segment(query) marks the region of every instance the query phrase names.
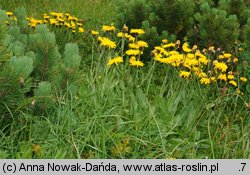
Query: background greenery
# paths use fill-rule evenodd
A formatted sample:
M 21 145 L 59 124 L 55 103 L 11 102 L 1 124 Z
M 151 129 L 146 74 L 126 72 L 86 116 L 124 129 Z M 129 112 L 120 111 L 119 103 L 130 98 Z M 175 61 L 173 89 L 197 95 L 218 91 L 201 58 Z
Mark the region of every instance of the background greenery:
M 233 91 L 224 96 L 219 89 L 202 86 L 195 80 L 186 81 L 179 78 L 177 73 L 170 68 L 159 64 L 154 64 L 150 61 L 145 67 L 138 69 L 130 67 L 121 70 L 106 67 L 106 62 L 108 55 L 102 54 L 97 47 L 87 35 L 77 36 L 70 33 L 64 35 L 55 29 L 39 26 L 34 32 L 23 23 L 8 29 L 1 27 L 0 34 L 0 96 L 1 100 L 0 109 L 0 158 L 207 158 L 250 158 L 250 113 L 247 104 L 250 100 L 249 92 L 245 86 L 244 95 L 236 95 Z M 86 21 L 85 26 L 87 33 L 91 29 L 100 28 L 102 24 L 108 24 L 115 22 L 119 27 L 125 23 L 130 27 L 139 28 L 144 26 L 146 33 L 144 39 L 152 46 L 159 44 L 162 38 L 166 36 L 169 40 L 182 39 L 187 36 L 192 43 L 197 42 L 202 46 L 210 46 L 212 38 L 220 43 L 216 46 L 228 47 L 229 51 L 235 51 L 235 41 L 239 42 L 244 51 L 239 59 L 246 60 L 249 64 L 249 16 L 243 17 L 247 12 L 231 10 L 228 5 L 232 2 L 223 0 L 219 1 L 190 1 L 186 0 L 170 1 L 165 0 L 153 1 L 133 0 L 119 6 L 117 2 L 110 0 L 82 0 L 62 1 L 57 0 L 35 1 L 28 0 L 22 1 L 10 0 L 0 2 L 2 10 L 13 11 L 20 6 L 24 6 L 28 16 L 38 17 L 51 11 L 69 12 Z M 42 60 L 46 53 L 52 58 L 48 64 L 48 68 L 44 69 Z M 198 21 L 197 26 L 202 32 L 195 37 L 192 33 L 195 21 Z M 208 26 L 206 21 L 213 19 L 215 14 L 219 19 L 212 25 Z M 215 30 L 222 19 L 228 21 L 220 30 Z M 206 36 L 209 29 L 217 32 L 214 38 Z M 20 8 L 17 13 L 22 21 L 23 12 Z M 176 10 L 180 16 L 174 15 L 178 20 L 172 17 Z M 2 14 L 1 23 L 6 22 Z M 246 72 L 249 80 L 249 66 Z M 191 4 L 187 9 L 184 5 Z M 48 53 L 46 51 L 48 45 L 49 49 Z M 234 31 L 235 35 L 230 34 Z

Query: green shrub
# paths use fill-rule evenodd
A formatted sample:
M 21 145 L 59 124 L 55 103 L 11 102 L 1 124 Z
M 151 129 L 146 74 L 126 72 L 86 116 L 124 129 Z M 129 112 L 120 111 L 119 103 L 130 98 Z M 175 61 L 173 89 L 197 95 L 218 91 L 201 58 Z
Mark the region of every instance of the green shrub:
M 209 46 L 214 45 L 212 46 L 224 48 L 228 50 L 230 50 L 230 49 L 239 36 L 239 24 L 236 15 L 227 15 L 226 11 L 215 8 L 211 8 L 208 3 L 205 2 L 201 4 L 200 8 L 200 12 L 199 12 L 195 14 L 195 18 L 198 23 L 197 25 L 198 27 L 198 35 L 200 43 L 200 45 L 205 46 Z
M 72 87 L 74 90 L 78 88 L 76 84 L 79 80 L 79 68 L 81 61 L 77 44 L 70 43 L 66 44 L 63 56 L 61 56 L 56 42 L 56 38 L 54 33 L 50 32 L 46 25 L 38 25 L 35 30 L 28 28 L 25 22 L 26 17 L 25 9 L 19 8 L 14 12 L 18 19 L 18 23 L 10 23 L 8 27 L 4 24 L 7 18 L 4 11 L 0 11 L 1 22 L 0 31 L 0 111 L 0 115 L 9 118 L 10 114 L 26 110 L 35 112 L 40 115 L 54 107 L 56 102 L 56 93 L 64 93 L 68 87 Z

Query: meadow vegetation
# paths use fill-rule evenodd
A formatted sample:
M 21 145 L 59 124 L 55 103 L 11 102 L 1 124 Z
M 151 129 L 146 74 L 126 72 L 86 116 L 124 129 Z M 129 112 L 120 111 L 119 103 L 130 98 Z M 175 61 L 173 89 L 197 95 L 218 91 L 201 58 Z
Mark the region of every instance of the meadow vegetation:
M 22 1 L 10 0 L 1 3 L 0 20 L 0 158 L 159 158 L 163 159 L 204 158 L 220 159 L 235 158 L 250 158 L 250 48 L 250 2 L 230 0 L 202 0 L 198 1 L 180 0 L 175 1 L 161 0 L 157 1 L 131 0 L 117 2 L 112 0 L 74 0 L 70 1 L 28 0 Z M 176 15 L 176 10 L 180 16 Z

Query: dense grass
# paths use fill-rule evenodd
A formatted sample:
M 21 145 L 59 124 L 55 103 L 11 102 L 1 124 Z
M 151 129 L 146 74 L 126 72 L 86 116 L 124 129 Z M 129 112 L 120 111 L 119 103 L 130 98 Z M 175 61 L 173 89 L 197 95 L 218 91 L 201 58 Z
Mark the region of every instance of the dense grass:
M 241 98 L 234 94 L 222 95 L 212 92 L 219 89 L 212 89 L 201 85 L 195 80 L 187 81 L 179 78 L 177 72 L 170 68 L 153 62 L 140 69 L 121 65 L 110 68 L 106 66 L 108 55 L 95 52 L 89 53 L 89 57 L 96 58 L 93 63 L 83 66 L 84 71 L 81 72 L 80 85 L 78 92 L 74 93 L 71 87 L 67 87 L 65 92 L 58 91 L 56 97 L 57 105 L 52 113 L 35 114 L 29 111 L 20 111 L 18 115 L 12 111 L 8 111 L 13 119 L 12 123 L 2 127 L 0 133 L 0 158 L 7 158 L 164 158 L 250 158 L 250 114 Z M 19 1 L 12 0 L 1 3 L 2 7 L 7 10 L 12 10 L 17 6 L 22 5 L 26 7 L 29 15 L 39 15 L 47 11 L 68 11 L 80 18 L 91 19 L 87 23 L 93 27 L 105 21 L 111 23 L 114 15 L 112 1 L 94 1 L 82 0 L 63 1 L 57 0 L 53 1 L 36 1 L 26 0 L 24 4 Z
M 66 0 L 36 0 L 38 1 L 26 0 L 22 1 L 10 0 L 11 1 L 7 1 L 1 2 L 1 6 L 7 11 L 13 11 L 18 7 L 22 6 L 26 8 L 28 16 L 32 16 L 37 18 L 41 18 L 43 13 L 48 13 L 53 11 L 60 12 L 69 12 L 81 19 L 85 21 L 87 26 L 97 26 L 101 23 L 102 24 L 104 24 L 108 22 L 112 22 L 115 16 L 115 6 L 114 1 L 110 0 L 74 0 L 70 1 Z

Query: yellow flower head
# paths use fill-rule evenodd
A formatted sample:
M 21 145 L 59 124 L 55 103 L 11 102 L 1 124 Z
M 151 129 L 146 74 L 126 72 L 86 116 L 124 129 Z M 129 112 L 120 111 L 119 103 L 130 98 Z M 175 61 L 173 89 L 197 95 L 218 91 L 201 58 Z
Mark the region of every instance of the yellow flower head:
M 218 80 L 222 80 L 226 81 L 227 79 L 227 78 L 226 74 L 221 74 L 218 76 Z
M 126 37 L 125 36 L 125 33 L 121 32 L 118 32 L 117 35 L 117 37 L 122 38 Z
M 237 86 L 237 82 L 233 80 L 229 81 L 229 84 L 231 84 L 236 87 Z
M 144 41 L 137 41 L 137 45 L 141 48 L 143 48 L 148 47 L 148 43 Z
M 247 82 L 247 78 L 243 77 L 240 77 L 240 80 L 243 82 Z
M 221 70 L 223 72 L 227 72 L 225 71 L 229 68 L 228 67 L 224 62 L 217 62 L 219 61 L 215 62 L 214 60 L 214 69 L 217 70 Z
M 191 73 L 186 71 L 180 71 L 180 72 L 179 76 L 184 78 L 187 79 L 190 77 Z
M 224 58 L 231 58 L 232 55 L 228 53 L 226 53 L 222 56 L 224 56 Z
M 98 35 L 100 33 L 97 31 L 91 30 L 91 34 L 94 35 Z
M 237 63 L 238 62 L 238 58 L 234 58 L 233 61 L 235 63 Z
M 234 75 L 230 75 L 232 74 L 228 75 L 228 77 L 226 77 L 230 80 L 233 80 L 234 79 Z
M 144 65 L 144 63 L 138 60 L 136 60 L 136 58 L 134 56 L 130 58 L 129 62 L 131 66 L 139 67 L 143 67 Z
M 141 35 L 145 33 L 143 29 L 131 29 L 130 32 L 132 34 L 136 34 Z
M 6 12 L 6 15 L 10 17 L 11 16 L 13 15 L 13 12 Z
M 129 46 L 129 48 L 134 49 L 139 49 L 140 47 L 135 43 L 130 43 Z
M 105 25 L 103 26 L 102 27 L 102 31 L 107 32 L 111 31 L 115 31 L 117 29 L 112 25 L 109 26 Z
M 80 27 L 79 26 L 78 31 L 79 33 L 83 33 L 84 32 L 84 28 Z
M 200 79 L 201 84 L 206 84 L 204 85 L 210 84 L 211 81 L 210 78 L 204 78 Z
M 119 56 L 112 59 L 109 59 L 108 63 L 106 64 L 109 66 L 111 66 L 113 64 L 119 65 L 118 64 L 123 62 L 123 61 L 122 57 Z
M 130 49 L 126 51 L 126 54 L 130 56 L 133 55 L 133 56 L 140 55 L 143 53 L 139 50 L 135 49 Z
M 162 42 L 163 43 L 165 44 L 169 41 L 167 39 L 163 39 Z
M 168 43 L 170 44 L 165 44 L 161 47 L 165 49 L 167 48 L 174 47 L 175 47 L 175 44 L 173 43 Z
M 193 50 L 189 48 L 188 43 L 184 43 L 182 47 L 183 51 L 188 53 L 192 51 Z
M 100 45 L 103 46 L 104 46 L 110 49 L 114 49 L 116 47 L 116 43 L 105 37 L 98 37 L 99 42 L 100 40 Z

